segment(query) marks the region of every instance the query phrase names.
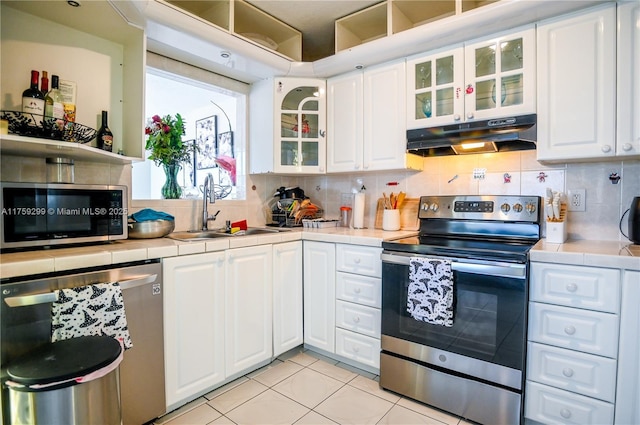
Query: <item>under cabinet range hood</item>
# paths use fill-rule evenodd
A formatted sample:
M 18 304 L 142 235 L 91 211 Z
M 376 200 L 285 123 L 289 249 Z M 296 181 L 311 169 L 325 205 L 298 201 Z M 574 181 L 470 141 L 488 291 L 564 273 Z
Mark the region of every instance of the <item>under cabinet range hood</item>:
M 536 148 L 536 114 L 525 115 L 485 120 L 428 128 L 407 130 L 407 152 L 425 156 L 434 156 L 453 155 L 530 150 Z

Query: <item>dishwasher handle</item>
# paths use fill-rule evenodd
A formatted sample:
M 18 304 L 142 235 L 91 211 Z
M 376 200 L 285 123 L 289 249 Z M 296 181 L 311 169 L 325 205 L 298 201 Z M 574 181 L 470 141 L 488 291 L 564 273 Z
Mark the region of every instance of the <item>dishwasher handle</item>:
M 39 294 L 16 296 L 18 297 L 8 297 L 3 301 L 10 307 L 21 307 L 53 302 L 57 301 L 56 292 L 48 292 Z M 139 276 L 128 279 L 118 281 L 122 290 L 129 289 L 155 282 L 158 278 L 158 274 L 146 274 L 148 275 Z

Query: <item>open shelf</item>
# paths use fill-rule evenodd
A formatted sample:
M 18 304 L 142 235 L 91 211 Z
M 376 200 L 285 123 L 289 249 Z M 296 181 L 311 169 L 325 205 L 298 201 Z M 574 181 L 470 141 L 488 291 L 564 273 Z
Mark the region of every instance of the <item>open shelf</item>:
M 387 16 L 387 2 L 385 1 L 340 19 L 335 22 L 335 47 L 336 53 L 367 42 L 384 37 L 388 35 Z
M 392 33 L 394 34 L 440 19 L 455 15 L 456 11 L 456 0 L 433 0 L 427 1 L 405 0 L 393 0 L 391 4 L 392 8 L 391 14 L 392 18 Z
M 230 23 L 231 9 L 230 0 L 203 1 L 201 0 L 167 0 L 167 2 L 179 8 L 187 11 L 217 26 L 226 30 L 230 30 Z

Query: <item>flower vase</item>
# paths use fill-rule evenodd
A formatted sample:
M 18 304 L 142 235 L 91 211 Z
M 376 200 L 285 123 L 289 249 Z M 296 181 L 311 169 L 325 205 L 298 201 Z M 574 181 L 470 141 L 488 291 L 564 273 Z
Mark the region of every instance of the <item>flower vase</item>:
M 181 168 L 180 163 L 171 163 L 169 164 L 163 164 L 166 180 L 161 190 L 162 196 L 165 199 L 180 199 L 182 192 L 182 190 L 178 182 L 178 173 Z

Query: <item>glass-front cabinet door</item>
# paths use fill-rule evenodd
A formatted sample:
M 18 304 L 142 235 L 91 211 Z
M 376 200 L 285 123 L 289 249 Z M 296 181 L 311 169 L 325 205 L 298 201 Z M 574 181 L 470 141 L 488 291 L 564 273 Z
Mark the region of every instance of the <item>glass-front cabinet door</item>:
M 535 28 L 531 28 L 523 31 L 501 35 L 482 41 L 465 45 L 465 112 L 467 120 L 494 118 L 512 115 L 536 112 L 535 87 L 536 78 L 535 53 Z
M 420 128 L 457 122 L 461 121 L 464 117 L 464 51 L 463 46 L 453 49 L 449 48 L 445 51 L 435 52 L 427 56 L 409 58 L 407 62 L 407 82 L 409 95 L 407 99 L 407 128 Z
M 325 81 L 312 79 L 278 79 L 275 88 L 276 115 L 277 119 L 275 141 L 275 172 L 316 173 L 324 173 L 326 160 L 326 104 Z

